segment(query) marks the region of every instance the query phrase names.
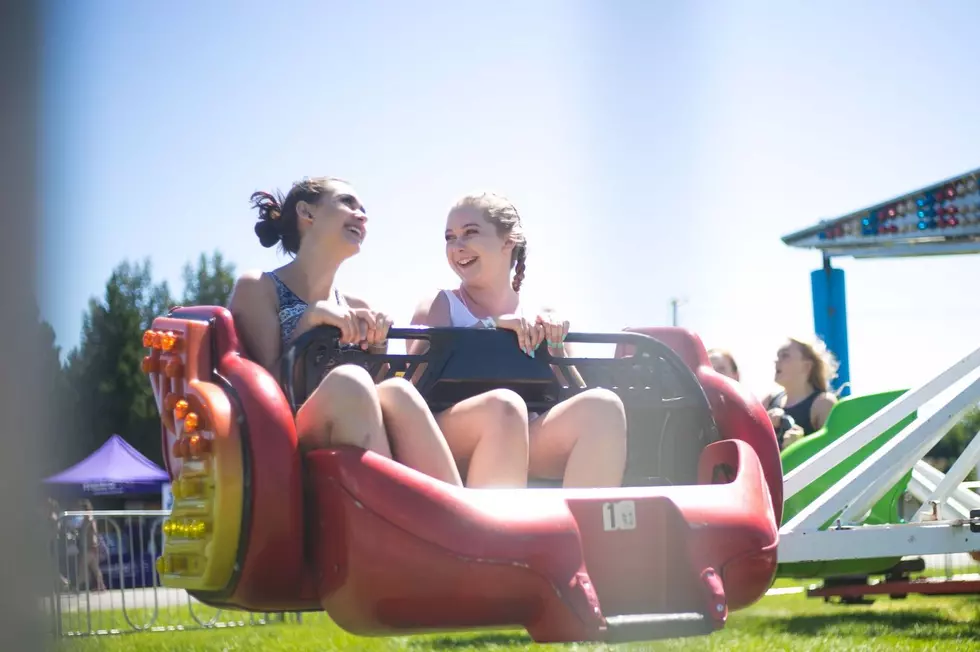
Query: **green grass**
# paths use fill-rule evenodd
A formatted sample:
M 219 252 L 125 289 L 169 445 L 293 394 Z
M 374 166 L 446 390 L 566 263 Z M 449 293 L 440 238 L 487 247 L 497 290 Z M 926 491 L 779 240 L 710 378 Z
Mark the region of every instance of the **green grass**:
M 303 624 L 277 624 L 176 632 L 152 632 L 66 639 L 58 644 L 58 652 L 165 652 L 178 649 L 190 652 L 230 652 L 254 650 L 273 652 L 294 652 L 310 650 L 362 650 L 366 652 L 385 650 L 628 650 L 817 650 L 826 651 L 879 650 L 980 650 L 980 596 L 934 597 L 911 596 L 905 600 L 877 599 L 869 606 L 841 606 L 797 594 L 767 597 L 748 609 L 732 614 L 725 630 L 707 637 L 618 646 L 586 645 L 535 646 L 523 632 L 485 632 L 457 635 L 436 635 L 390 638 L 361 638 L 344 633 L 323 614 L 306 615 Z M 121 614 L 110 614 L 121 625 Z M 225 620 L 232 615 L 224 611 Z

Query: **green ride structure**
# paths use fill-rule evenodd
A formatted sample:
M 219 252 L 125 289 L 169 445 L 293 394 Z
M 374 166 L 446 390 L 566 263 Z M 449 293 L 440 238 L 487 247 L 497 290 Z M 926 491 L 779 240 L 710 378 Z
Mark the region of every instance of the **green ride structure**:
M 897 390 L 861 396 L 851 396 L 843 399 L 833 407 L 823 428 L 789 445 L 781 454 L 784 474 L 790 472 L 904 394 L 908 390 Z M 783 525 L 912 422 L 917 414 L 913 412 L 852 455 L 843 463 L 834 467 L 784 503 Z M 819 578 L 850 575 L 869 575 L 885 573 L 901 561 L 901 557 L 887 557 L 874 559 L 855 559 L 779 564 L 777 576 L 797 578 Z M 912 473 L 910 469 L 873 507 L 864 523 L 871 524 L 903 524 L 902 506 Z M 822 529 L 833 525 L 832 519 Z

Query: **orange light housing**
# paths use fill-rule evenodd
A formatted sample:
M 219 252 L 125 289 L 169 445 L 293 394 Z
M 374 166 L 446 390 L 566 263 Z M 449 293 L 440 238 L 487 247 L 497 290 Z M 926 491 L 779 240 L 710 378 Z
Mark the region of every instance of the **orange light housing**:
M 142 340 L 143 346 L 149 348 L 153 346 L 154 338 L 154 332 L 151 330 L 146 330 L 143 335 Z
M 200 424 L 200 420 L 198 415 L 193 412 L 189 412 L 184 419 L 184 431 L 188 433 L 196 432 Z
M 210 452 L 210 440 L 207 439 L 198 435 L 194 435 L 189 438 L 189 450 L 193 457 L 200 457 Z
M 170 352 L 176 349 L 178 339 L 176 334 L 170 330 L 164 333 L 161 333 L 160 344 L 161 349 L 166 352 Z
M 169 361 L 166 365 L 164 371 L 166 376 L 170 378 L 176 378 L 180 376 L 183 370 L 183 366 L 180 360 L 176 359 Z
M 184 399 L 178 399 L 174 405 L 175 416 L 179 419 L 184 419 L 188 414 L 189 410 L 189 406 L 188 402 Z
M 142 361 L 142 369 L 143 373 L 148 374 L 157 371 L 159 366 L 157 360 L 150 356 L 145 356 Z

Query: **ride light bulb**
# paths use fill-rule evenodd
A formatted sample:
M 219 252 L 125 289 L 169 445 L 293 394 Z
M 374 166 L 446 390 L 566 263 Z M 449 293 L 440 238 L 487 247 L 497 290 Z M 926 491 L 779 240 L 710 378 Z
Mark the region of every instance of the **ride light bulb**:
M 170 352 L 175 349 L 178 341 L 177 335 L 171 331 L 165 333 L 161 333 L 160 343 L 161 341 L 161 349 L 166 352 Z
M 143 346 L 147 348 L 152 348 L 155 336 L 155 333 L 151 330 L 146 330 L 143 335 L 142 340 Z
M 210 452 L 210 440 L 204 438 L 199 435 L 194 435 L 189 438 L 189 450 L 194 457 L 199 457 Z
M 184 419 L 184 431 L 189 433 L 196 432 L 200 424 L 199 416 L 193 412 L 189 412 Z
M 178 399 L 173 408 L 177 419 L 183 419 L 188 416 L 189 410 L 189 405 L 187 401 L 183 399 Z

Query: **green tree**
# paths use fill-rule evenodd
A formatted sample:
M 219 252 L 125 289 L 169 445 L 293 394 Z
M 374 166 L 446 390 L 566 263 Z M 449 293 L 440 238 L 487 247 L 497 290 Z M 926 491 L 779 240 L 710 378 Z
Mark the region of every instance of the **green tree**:
M 173 304 L 167 283 L 155 284 L 152 279 L 149 259 L 139 263 L 123 262 L 114 269 L 108 281 L 101 301 L 91 299 L 83 323 L 80 344 L 69 356 L 66 373 L 74 395 L 74 420 L 78 427 L 78 438 L 86 450 L 93 450 L 112 434 L 119 434 L 151 459 L 158 463 L 162 461 L 159 418 L 151 388 L 141 367 L 145 352 L 142 343 L 142 334 L 156 316 L 164 314 Z
M 42 395 L 38 403 L 44 407 L 44 414 L 37 414 L 38 435 L 41 439 L 40 473 L 45 476 L 61 470 L 76 460 L 80 451 L 74 438 L 65 435 L 71 432 L 71 411 L 72 393 L 61 360 L 61 350 L 56 341 L 56 334 L 52 326 L 40 317 L 39 310 L 35 314 L 37 340 L 33 344 L 32 349 L 37 357 L 38 387 Z
M 226 263 L 220 251 L 215 251 L 209 259 L 203 252 L 199 257 L 196 269 L 188 262 L 183 269 L 183 277 L 184 287 L 182 301 L 182 305 L 211 305 L 226 306 L 235 282 L 235 266 L 231 263 Z
M 980 408 L 974 407 L 956 424 L 949 431 L 930 451 L 926 457 L 939 469 L 945 471 L 953 464 L 980 429 Z

